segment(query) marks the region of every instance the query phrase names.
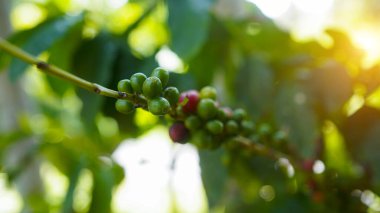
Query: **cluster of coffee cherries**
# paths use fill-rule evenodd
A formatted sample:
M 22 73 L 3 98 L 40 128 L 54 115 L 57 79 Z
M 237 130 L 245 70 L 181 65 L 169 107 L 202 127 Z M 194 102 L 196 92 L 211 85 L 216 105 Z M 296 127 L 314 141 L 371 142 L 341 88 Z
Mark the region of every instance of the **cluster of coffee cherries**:
M 237 135 L 250 136 L 254 130 L 254 123 L 247 118 L 247 114 L 245 110 L 239 108 L 234 110 L 230 108 L 220 106 L 217 100 L 217 92 L 215 88 L 208 86 L 204 87 L 200 91 L 194 90 L 186 91 L 180 94 L 177 88 L 173 87 L 166 87 L 169 79 L 169 72 L 161 68 L 155 68 L 149 77 L 142 73 L 135 73 L 128 79 L 123 79 L 118 84 L 118 91 L 126 94 L 128 98 L 117 100 L 115 106 L 118 111 L 125 114 L 131 113 L 138 107 L 142 107 L 155 115 L 161 116 L 168 115 L 175 121 L 169 129 L 169 135 L 173 141 L 182 144 L 190 142 L 200 148 L 204 148 L 211 149 L 219 147 L 222 143 Z
M 177 116 L 182 119 L 176 121 L 169 129 L 169 134 L 172 140 L 179 143 L 186 143 L 189 141 L 199 148 L 212 149 L 219 147 L 224 142 L 237 135 L 248 136 L 252 134 L 254 130 L 254 123 L 247 118 L 247 114 L 245 110 L 239 108 L 234 110 L 228 107 L 222 107 L 217 101 L 217 93 L 215 88 L 207 86 L 198 91 L 192 90 L 181 93 L 176 110 Z
M 166 87 L 169 80 L 169 73 L 167 70 L 160 68 L 156 68 L 151 74 L 151 76 L 149 77 L 142 73 L 136 73 L 131 76 L 130 79 L 124 79 L 118 82 L 118 88 L 119 92 L 123 92 L 132 97 L 142 97 L 147 103 L 147 110 L 151 112 L 152 114 L 160 116 L 165 115 L 170 111 L 171 107 L 175 106 L 179 99 L 179 92 L 177 88 L 173 87 Z M 134 102 L 130 100 L 124 99 L 117 99 L 115 106 L 118 111 L 125 114 L 128 114 L 134 111 L 139 105 Z

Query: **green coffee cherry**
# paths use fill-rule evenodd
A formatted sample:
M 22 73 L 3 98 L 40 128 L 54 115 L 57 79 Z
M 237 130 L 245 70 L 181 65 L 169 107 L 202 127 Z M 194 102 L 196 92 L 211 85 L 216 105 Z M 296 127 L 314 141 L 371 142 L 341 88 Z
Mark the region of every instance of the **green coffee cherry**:
M 216 100 L 217 94 L 217 92 L 215 88 L 210 86 L 205 86 L 207 87 L 203 87 L 200 92 L 200 98 L 202 99 L 209 98 L 215 100 Z
M 186 128 L 187 128 L 193 131 L 200 128 L 202 124 L 202 122 L 199 117 L 192 115 L 187 118 L 186 117 L 185 124 Z
M 213 134 L 218 135 L 216 134 L 221 134 L 223 131 L 223 127 L 224 127 L 222 122 L 218 120 L 213 120 L 206 123 L 206 125 L 207 130 L 208 130 Z
M 214 140 L 212 135 L 208 132 L 204 130 L 198 130 L 192 135 L 191 142 L 193 144 L 197 147 L 201 149 L 205 149 L 213 147 Z
M 257 129 L 259 135 L 264 136 L 265 136 L 269 135 L 272 131 L 272 129 L 270 125 L 265 123 L 263 124 L 262 124 L 258 127 L 258 131 Z
M 130 79 L 131 85 L 134 91 L 134 92 L 139 93 L 143 92 L 142 91 L 143 83 L 145 82 L 146 78 L 147 78 L 145 74 L 141 73 L 136 73 L 132 75 Z
M 199 116 L 203 119 L 207 120 L 212 118 L 215 117 L 218 111 L 216 105 L 216 103 L 211 99 L 207 98 L 205 99 L 201 99 L 197 107 L 197 112 Z
M 169 73 L 168 71 L 164 69 L 159 67 L 154 70 L 153 71 L 151 75 L 152 76 L 156 77 L 160 79 L 163 87 L 165 87 L 167 84 L 169 80 Z
M 249 134 L 249 133 L 253 133 L 254 129 L 255 129 L 255 125 L 252 121 L 244 120 L 241 122 L 241 126 L 243 130 L 243 132 Z
M 125 92 L 131 94 L 133 93 L 133 89 L 131 83 L 129 79 L 124 79 L 118 82 L 118 91 L 123 92 Z
M 148 109 L 152 114 L 157 115 L 163 115 L 167 114 L 170 109 L 170 104 L 165 98 L 159 97 L 158 98 L 152 99 L 148 101 Z
M 233 115 L 233 119 L 238 120 L 236 121 L 240 121 L 247 117 L 247 114 L 245 110 L 240 108 L 239 108 L 235 110 L 234 109 Z
M 142 89 L 143 93 L 146 98 L 151 99 L 155 98 L 161 95 L 162 91 L 162 84 L 159 78 L 155 77 L 149 77 L 144 81 Z
M 115 104 L 115 106 L 116 110 L 122 113 L 127 114 L 132 113 L 135 109 L 134 104 L 131 102 L 127 100 L 122 99 L 118 99 Z
M 231 109 L 224 107 L 220 108 L 218 108 L 217 117 L 218 119 L 222 121 L 226 121 L 226 120 L 231 118 L 232 117 L 232 113 Z
M 166 98 L 169 102 L 171 106 L 173 106 L 177 104 L 179 100 L 179 95 L 180 97 L 178 89 L 175 87 L 167 87 L 164 91 L 164 98 Z
M 225 128 L 227 133 L 230 134 L 236 134 L 238 132 L 239 128 L 239 126 L 237 122 L 233 120 L 230 120 L 226 123 Z

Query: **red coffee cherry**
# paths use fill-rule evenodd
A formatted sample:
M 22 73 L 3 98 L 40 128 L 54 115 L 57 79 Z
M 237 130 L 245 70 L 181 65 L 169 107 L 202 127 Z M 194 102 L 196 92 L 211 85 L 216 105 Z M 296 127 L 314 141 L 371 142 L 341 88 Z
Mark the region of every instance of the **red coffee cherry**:
M 194 90 L 189 90 L 191 91 L 188 91 L 181 93 L 179 100 L 179 102 L 180 104 L 187 99 L 186 105 L 185 103 L 182 108 L 185 113 L 195 113 L 197 110 L 197 106 L 199 102 L 199 95 L 198 91 Z
M 185 126 L 183 122 L 177 122 L 173 124 L 172 125 L 169 130 L 169 135 L 171 139 L 175 142 L 182 144 L 184 144 L 188 141 L 189 137 L 189 131 Z

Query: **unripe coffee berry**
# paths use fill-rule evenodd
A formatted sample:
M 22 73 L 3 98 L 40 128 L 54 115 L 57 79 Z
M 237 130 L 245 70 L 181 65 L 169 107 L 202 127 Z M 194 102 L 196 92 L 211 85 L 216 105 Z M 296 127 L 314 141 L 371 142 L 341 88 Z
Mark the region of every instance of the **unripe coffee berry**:
M 255 129 L 255 125 L 252 121 L 244 120 L 241 122 L 241 126 L 243 130 L 243 132 L 248 134 L 249 133 L 253 133 L 254 129 Z
M 162 91 L 162 84 L 159 78 L 155 77 L 149 77 L 144 81 L 142 89 L 143 93 L 146 98 L 151 99 L 155 98 L 161 95 Z
M 173 106 L 178 103 L 179 99 L 179 92 L 177 88 L 175 87 L 167 87 L 164 91 L 164 98 L 166 98 L 169 102 L 171 106 Z
M 226 121 L 228 119 L 232 118 L 232 110 L 230 108 L 226 107 L 221 107 L 223 108 L 218 108 L 217 117 L 218 119 L 222 121 Z
M 233 113 L 233 119 L 234 119 L 238 121 L 240 121 L 247 117 L 247 114 L 245 110 L 244 109 L 238 108 L 239 109 L 235 109 Z
M 165 87 L 167 84 L 169 80 L 169 73 L 168 71 L 164 69 L 159 67 L 154 70 L 153 71 L 151 75 L 152 76 L 159 78 L 161 82 L 163 87 Z
M 136 73 L 131 76 L 130 81 L 132 87 L 134 91 L 134 92 L 139 93 L 143 92 L 142 91 L 143 83 L 145 82 L 146 78 L 147 78 L 145 74 L 141 73 Z
M 204 149 L 213 147 L 213 143 L 214 143 L 213 137 L 210 133 L 205 130 L 199 130 L 192 134 L 191 142 L 197 147 L 201 149 Z
M 198 115 L 203 119 L 207 120 L 215 117 L 218 111 L 216 105 L 216 104 L 212 99 L 208 99 L 209 98 L 205 99 L 201 99 L 201 100 L 198 105 L 197 110 Z
M 170 104 L 166 99 L 162 97 L 157 97 L 159 98 L 152 99 L 148 101 L 148 109 L 152 114 L 157 115 L 164 115 L 168 113 L 170 109 Z
M 185 125 L 188 129 L 193 131 L 197 129 L 199 129 L 202 124 L 202 121 L 197 116 L 193 115 L 192 115 L 188 117 L 187 117 L 185 121 Z
M 271 134 L 272 130 L 271 126 L 268 124 L 264 123 L 259 126 L 257 131 L 259 135 L 263 136 L 267 136 Z
M 216 134 L 221 134 L 223 131 L 223 127 L 224 127 L 222 122 L 218 120 L 213 120 L 206 123 L 206 125 L 207 130 L 208 130 L 213 134 L 218 135 Z
M 197 111 L 197 107 L 199 102 L 199 93 L 195 90 L 191 90 L 189 91 L 183 92 L 180 96 L 179 101 L 180 105 L 182 102 L 183 106 L 183 111 L 186 113 L 194 113 Z M 186 102 L 184 105 L 183 103 L 186 101 Z
M 203 87 L 200 91 L 200 98 L 202 99 L 209 98 L 215 100 L 216 100 L 217 94 L 217 92 L 215 88 L 210 86 L 205 86 L 207 87 Z
M 239 126 L 237 122 L 233 120 L 230 120 L 226 123 L 225 128 L 227 133 L 230 134 L 236 134 L 238 132 L 239 128 Z
M 132 113 L 135 109 L 135 108 L 132 102 L 131 102 L 127 100 L 122 99 L 118 99 L 115 104 L 115 106 L 116 110 L 122 113 L 127 114 Z
M 123 92 L 125 92 L 131 94 L 133 93 L 133 89 L 131 83 L 129 79 L 124 79 L 118 82 L 118 91 Z
M 189 133 L 188 128 L 187 130 L 183 122 L 177 122 L 172 125 L 169 130 L 169 135 L 172 140 L 172 141 L 183 144 L 187 142 L 189 138 Z

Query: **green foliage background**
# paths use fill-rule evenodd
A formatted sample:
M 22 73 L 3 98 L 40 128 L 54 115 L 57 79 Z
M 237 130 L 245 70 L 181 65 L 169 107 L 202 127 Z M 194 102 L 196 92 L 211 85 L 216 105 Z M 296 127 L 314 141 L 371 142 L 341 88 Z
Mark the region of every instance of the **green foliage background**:
M 150 73 L 158 64 L 155 56 L 161 48 L 168 47 L 182 59 L 184 66 L 171 74 L 170 84 L 182 90 L 199 89 L 206 85 L 214 85 L 222 95 L 219 100 L 225 105 L 245 108 L 255 120 L 260 143 L 282 150 L 284 142 L 290 147 L 293 155 L 308 160 L 321 160 L 327 169 L 321 174 L 298 172 L 289 177 L 271 160 L 239 150 L 227 153 L 222 149 L 215 151 L 200 151 L 202 175 L 210 210 L 230 212 L 373 212 L 379 204 L 376 194 L 380 193 L 380 158 L 378 154 L 380 133 L 379 86 L 379 64 L 369 68 L 362 67 L 363 53 L 353 45 L 349 37 L 343 32 L 332 29 L 325 31 L 333 43 L 327 47 L 316 41 L 298 42 L 293 40 L 290 34 L 278 27 L 252 4 L 243 1 L 245 13 L 237 18 L 215 8 L 222 1 L 210 0 L 131 0 L 118 10 L 106 9 L 96 4 L 85 10 L 77 9 L 71 1 L 30 1 L 46 15 L 34 25 L 16 31 L 9 36 L 9 41 L 36 56 L 40 55 L 48 61 L 85 79 L 116 90 L 117 81 L 129 77 L 136 72 Z M 7 175 L 10 183 L 16 182 L 31 168 L 47 160 L 71 180 L 64 201 L 57 204 L 49 203 L 42 189 L 22 190 L 25 212 L 72 212 L 74 193 L 80 172 L 87 168 L 92 173 L 93 183 L 91 204 L 82 211 L 95 212 L 111 212 L 112 191 L 124 177 L 123 170 L 109 157 L 123 139 L 137 137 L 157 125 L 168 123 L 165 119 L 152 118 L 140 111 L 128 116 L 117 113 L 114 108 L 114 101 L 74 87 L 68 83 L 33 71 L 25 73 L 29 69 L 28 65 L 0 51 L 0 70 L 7 70 L 10 82 L 22 82 L 30 105 L 14 115 L 16 128 L 0 130 L 0 143 L 1 171 Z M 271 185 L 277 194 L 274 200 L 267 202 L 258 195 L 262 185 Z M 362 204 L 361 197 L 355 195 L 355 189 L 374 195 L 374 202 Z M 146 123 L 136 122 L 138 115 L 151 120 Z M 286 140 L 278 140 L 278 134 L 286 134 Z M 10 162 L 11 155 L 17 155 L 15 162 Z M 357 107 L 357 99 L 365 101 Z

